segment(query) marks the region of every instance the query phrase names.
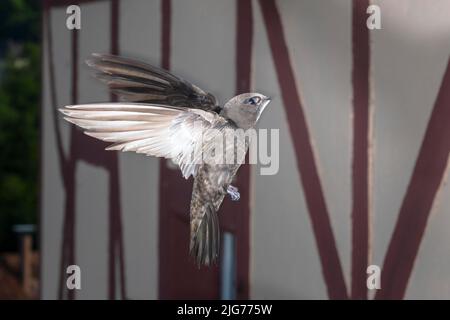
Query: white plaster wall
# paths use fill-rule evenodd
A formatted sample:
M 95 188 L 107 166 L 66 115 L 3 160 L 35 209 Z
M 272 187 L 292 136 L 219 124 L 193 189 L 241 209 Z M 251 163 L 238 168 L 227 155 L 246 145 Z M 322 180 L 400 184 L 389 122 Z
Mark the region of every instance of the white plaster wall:
M 158 192 L 159 184 L 159 160 L 155 158 L 128 152 L 119 154 L 119 170 L 120 174 L 123 230 L 124 237 L 126 272 L 127 294 L 130 299 L 156 299 L 158 295 L 158 243 L 159 235 L 158 230 L 159 222 L 158 218 L 159 214 L 158 205 L 159 196 Z M 120 3 L 120 14 L 119 49 L 121 55 L 137 58 L 156 65 L 160 65 L 160 54 L 161 50 L 160 41 L 161 28 L 160 1 L 134 0 Z
M 78 161 L 76 169 L 76 185 L 75 238 L 76 242 L 75 263 L 80 266 L 82 273 L 82 289 L 77 292 L 77 299 L 106 299 L 108 295 L 108 270 L 109 210 L 109 173 L 103 168 L 96 167 L 83 161 Z M 110 6 L 109 2 L 88 3 L 81 6 L 83 18 L 82 27 L 79 37 L 78 95 L 79 99 L 78 103 L 84 103 L 102 101 L 109 101 L 109 95 L 98 81 L 92 77 L 92 72 L 84 62 L 92 52 L 109 52 L 110 40 L 108 36 L 110 32 Z
M 450 22 L 449 15 L 450 5 L 449 1 L 435 0 L 431 1 L 415 0 L 387 1 L 373 1 L 382 9 L 382 30 L 371 32 L 372 42 L 372 104 L 374 111 L 373 206 L 373 263 L 381 265 L 383 261 L 411 175 L 433 106 L 435 102 L 449 57 L 450 49 Z M 405 298 L 433 298 L 448 299 L 450 282 L 446 271 L 450 266 L 448 233 L 446 229 L 450 226 L 448 218 L 448 186 L 440 192 L 437 200 L 441 199 L 440 204 L 432 213 L 416 261 Z
M 172 7 L 172 24 L 171 70 L 182 77 L 217 96 L 220 103 L 224 103 L 231 97 L 235 96 L 235 42 L 236 10 L 234 1 L 228 1 L 192 0 L 188 1 L 180 0 L 174 0 Z

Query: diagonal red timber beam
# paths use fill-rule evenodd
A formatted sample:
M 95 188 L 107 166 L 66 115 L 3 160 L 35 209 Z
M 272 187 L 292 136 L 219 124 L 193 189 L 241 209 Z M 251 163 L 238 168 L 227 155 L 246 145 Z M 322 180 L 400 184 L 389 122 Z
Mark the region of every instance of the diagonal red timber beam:
M 315 237 L 321 262 L 324 279 L 330 299 L 344 299 L 348 298 L 342 269 L 337 250 L 328 212 L 314 156 L 309 133 L 291 62 L 278 8 L 273 0 L 260 0 L 260 4 L 267 31 L 269 42 L 285 108 L 288 115 L 287 119 L 296 154 L 297 164 Z
M 381 288 L 376 295 L 375 299 L 400 299 L 404 298 L 407 286 L 426 226 L 434 200 L 446 172 L 450 147 L 450 61 L 449 59 L 441 85 L 424 137 L 408 188 L 402 204 L 395 228 L 385 258 L 381 276 Z

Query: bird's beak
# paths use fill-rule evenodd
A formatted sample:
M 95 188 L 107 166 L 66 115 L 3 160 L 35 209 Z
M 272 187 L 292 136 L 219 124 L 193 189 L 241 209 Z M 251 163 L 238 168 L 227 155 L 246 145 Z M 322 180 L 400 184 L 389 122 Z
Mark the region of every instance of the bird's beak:
M 263 102 L 262 107 L 261 105 L 261 110 L 260 112 L 262 113 L 266 107 L 271 101 L 271 98 L 270 97 L 266 97 Z
M 262 114 L 264 110 L 271 101 L 271 98 L 270 97 L 266 97 L 263 101 L 260 107 L 257 120 L 258 120 L 261 115 Z

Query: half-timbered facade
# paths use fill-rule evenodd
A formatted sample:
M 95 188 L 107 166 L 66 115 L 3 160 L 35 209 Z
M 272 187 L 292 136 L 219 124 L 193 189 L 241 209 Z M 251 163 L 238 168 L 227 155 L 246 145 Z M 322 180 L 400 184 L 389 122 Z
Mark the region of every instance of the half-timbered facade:
M 280 138 L 279 172 L 275 175 L 261 176 L 257 165 L 241 167 L 236 181 L 242 197 L 239 202 L 225 201 L 220 212 L 222 231 L 233 236 L 232 250 L 234 298 L 316 299 L 353 298 L 357 299 L 450 298 L 450 189 L 446 183 L 450 140 L 450 2 L 443 0 L 330 0 L 324 1 L 252 0 L 44 0 L 43 61 L 41 200 L 41 297 L 47 299 L 91 299 L 221 298 L 223 283 L 223 265 L 198 269 L 188 255 L 189 238 L 188 214 L 192 180 L 186 180 L 165 161 L 134 154 L 103 151 L 105 144 L 88 137 L 63 120 L 56 108 L 69 104 L 115 100 L 92 76 L 83 61 L 93 52 L 109 52 L 140 59 L 166 68 L 217 95 L 222 102 L 238 93 L 255 90 L 271 96 L 273 100 L 260 120 L 259 128 L 278 128 Z M 66 286 L 66 267 L 73 264 L 81 266 L 82 290 L 68 290 Z M 67 30 L 67 6 L 79 3 L 81 10 L 81 30 Z M 381 290 L 367 290 L 367 266 L 373 264 L 381 267 Z M 367 8 L 372 3 L 381 8 L 381 30 L 366 28 Z

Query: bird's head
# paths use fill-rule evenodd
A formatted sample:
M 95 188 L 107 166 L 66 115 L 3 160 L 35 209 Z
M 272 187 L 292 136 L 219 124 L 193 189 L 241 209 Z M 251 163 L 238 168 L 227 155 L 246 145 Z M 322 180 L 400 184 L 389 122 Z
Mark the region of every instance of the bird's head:
M 224 106 L 222 111 L 222 115 L 232 120 L 239 128 L 246 129 L 253 127 L 257 122 L 260 116 L 264 110 L 266 106 L 270 103 L 271 99 L 264 95 L 257 93 L 245 93 L 236 96 L 227 102 Z

